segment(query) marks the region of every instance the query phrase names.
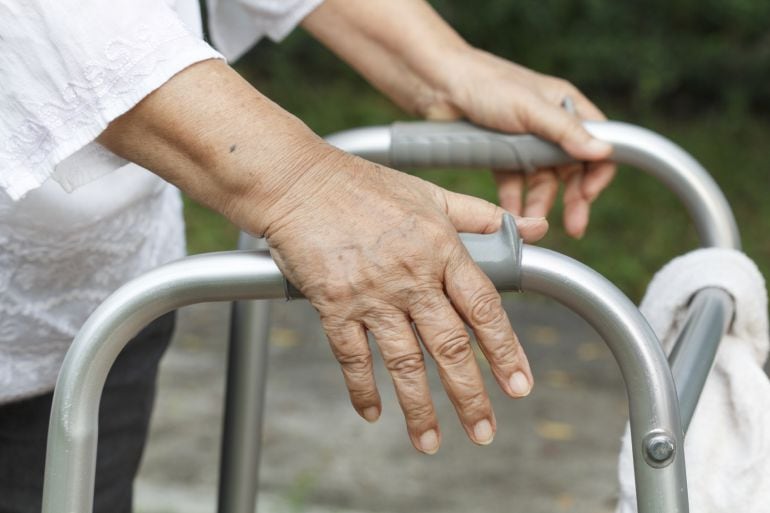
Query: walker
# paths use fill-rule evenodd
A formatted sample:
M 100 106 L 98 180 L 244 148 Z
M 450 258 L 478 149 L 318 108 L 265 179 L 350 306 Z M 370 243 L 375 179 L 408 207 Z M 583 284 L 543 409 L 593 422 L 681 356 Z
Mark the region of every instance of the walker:
M 92 512 L 100 395 L 110 367 L 127 342 L 156 317 L 182 306 L 209 301 L 234 301 L 223 434 L 218 511 L 222 513 L 253 513 L 256 501 L 269 324 L 269 302 L 260 300 L 302 297 L 283 277 L 261 242 L 243 235 L 240 250 L 192 256 L 155 269 L 121 287 L 99 306 L 81 329 L 66 356 L 55 388 L 48 439 L 43 500 L 43 513 L 83 513 Z M 722 289 L 704 288 L 693 297 L 686 322 L 668 361 L 650 326 L 633 303 L 603 276 L 573 259 L 549 250 L 521 243 L 511 216 L 505 216 L 501 230 L 492 235 L 460 234 L 463 244 L 500 291 L 539 292 L 560 302 L 590 322 L 609 347 L 620 368 L 628 396 L 638 510 L 642 513 L 685 513 L 689 511 L 685 470 L 684 437 L 721 339 L 733 318 L 734 300 Z M 510 135 L 484 130 L 465 123 L 411 122 L 350 130 L 329 136 L 328 141 L 344 150 L 391 167 L 477 167 L 529 172 L 539 167 L 556 166 L 574 161 L 557 146 L 531 135 Z M 645 129 L 620 122 L 586 122 L 587 131 L 613 145 L 612 160 L 639 168 L 662 180 L 678 196 L 688 210 L 703 246 L 740 248 L 739 233 L 729 205 L 713 179 L 690 155 L 668 140 Z

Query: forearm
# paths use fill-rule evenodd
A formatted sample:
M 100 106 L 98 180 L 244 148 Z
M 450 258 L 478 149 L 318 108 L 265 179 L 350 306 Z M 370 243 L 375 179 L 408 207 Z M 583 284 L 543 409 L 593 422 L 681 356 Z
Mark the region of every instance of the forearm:
M 262 95 L 223 62 L 211 60 L 196 64 L 182 71 L 124 115 L 114 121 L 98 140 L 113 152 L 145 167 L 177 186 L 198 201 L 224 214 L 241 227 L 254 234 L 264 234 L 270 221 L 267 213 L 279 198 L 285 195 L 299 177 L 310 170 L 319 159 L 332 158 L 336 150 L 327 145 L 299 120 Z
M 304 20 L 303 27 L 365 77 L 371 83 L 407 111 L 426 117 L 441 117 L 443 113 L 434 111 L 451 102 L 451 77 L 453 73 L 449 61 L 452 56 L 469 52 L 470 47 L 424 0 L 399 0 L 356 2 L 345 0 L 327 0 Z

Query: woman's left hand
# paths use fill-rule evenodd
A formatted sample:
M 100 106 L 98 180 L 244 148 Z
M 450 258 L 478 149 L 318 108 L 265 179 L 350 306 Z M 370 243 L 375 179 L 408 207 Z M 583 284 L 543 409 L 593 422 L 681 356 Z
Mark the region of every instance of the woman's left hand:
M 480 50 L 470 48 L 454 53 L 445 62 L 444 70 L 451 76 L 444 94 L 437 95 L 418 107 L 424 117 L 434 120 L 448 120 L 465 118 L 479 125 L 506 132 L 517 133 L 532 133 L 557 143 L 568 153 L 583 162 L 556 168 L 545 168 L 528 175 L 498 171 L 494 173 L 498 186 L 501 206 L 516 215 L 531 217 L 547 216 L 556 198 L 560 180 L 564 182 L 564 225 L 568 234 L 577 238 L 582 237 L 588 224 L 591 204 L 614 177 L 616 165 L 605 160 L 612 150 L 610 145 L 591 136 L 583 126 L 580 120 L 606 120 L 602 112 L 568 81 L 541 74 Z M 574 111 L 570 111 L 563 106 L 565 100 L 572 103 Z

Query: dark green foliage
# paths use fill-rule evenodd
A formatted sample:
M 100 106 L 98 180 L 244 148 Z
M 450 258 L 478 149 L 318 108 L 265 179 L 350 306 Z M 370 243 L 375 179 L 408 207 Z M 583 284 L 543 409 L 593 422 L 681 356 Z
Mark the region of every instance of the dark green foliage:
M 725 2 L 720 0 L 657 0 L 635 1 L 595 0 L 492 0 L 477 2 L 438 0 L 433 4 L 474 44 L 545 72 L 569 78 L 592 96 L 607 100 L 622 101 L 634 110 L 665 109 L 668 113 L 689 114 L 695 111 L 729 108 L 770 110 L 770 92 L 767 87 L 770 76 L 770 2 L 743 0 Z
M 543 72 L 568 78 L 600 103 L 619 102 L 636 113 L 653 109 L 681 116 L 709 110 L 738 109 L 770 113 L 770 2 L 750 0 L 675 0 L 620 1 L 614 0 L 434 0 L 433 5 L 473 44 Z M 306 37 L 292 37 L 280 56 L 291 55 L 293 65 L 300 64 L 307 73 L 323 76 L 330 65 L 335 70 L 334 58 Z M 274 53 L 260 52 L 258 61 L 267 68 L 282 66 L 283 58 L 276 62 Z

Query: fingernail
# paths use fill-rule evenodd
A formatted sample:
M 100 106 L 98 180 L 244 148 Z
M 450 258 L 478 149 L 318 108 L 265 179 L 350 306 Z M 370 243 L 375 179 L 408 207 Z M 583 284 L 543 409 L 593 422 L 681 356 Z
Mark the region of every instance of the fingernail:
M 428 454 L 434 454 L 438 451 L 439 445 L 437 432 L 433 429 L 424 432 L 419 439 L 420 447 L 422 451 Z
M 593 154 L 605 156 L 612 151 L 612 146 L 608 143 L 604 141 L 595 138 L 589 140 L 586 144 L 585 148 Z
M 487 419 L 483 419 L 475 424 L 474 429 L 473 427 L 474 438 L 476 442 L 483 445 L 487 445 L 491 443 L 493 439 L 494 435 L 492 429 L 491 423 Z
M 367 422 L 373 423 L 377 421 L 380 415 L 380 410 L 376 407 L 367 407 L 362 411 L 362 415 Z
M 521 397 L 525 396 L 529 394 L 531 389 L 531 385 L 528 378 L 524 373 L 520 371 L 516 371 L 509 379 L 510 388 L 514 394 Z

